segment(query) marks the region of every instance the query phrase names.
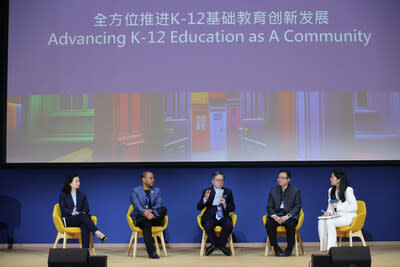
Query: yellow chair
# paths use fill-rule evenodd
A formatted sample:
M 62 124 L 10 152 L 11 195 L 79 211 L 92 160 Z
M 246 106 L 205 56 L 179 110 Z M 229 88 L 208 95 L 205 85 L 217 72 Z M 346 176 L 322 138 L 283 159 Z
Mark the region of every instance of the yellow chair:
M 336 227 L 337 235 L 339 238 L 339 248 L 342 244 L 342 238 L 348 236 L 351 248 L 353 244 L 352 239 L 354 237 L 359 237 L 361 240 L 364 247 L 366 246 L 366 242 L 365 241 L 362 233 L 362 229 L 364 225 L 366 217 L 366 205 L 364 201 L 357 200 L 357 204 L 358 208 L 356 213 L 358 214 L 354 217 L 352 224 L 349 226 L 345 226 L 337 228 Z
M 53 221 L 58 233 L 55 240 L 53 248 L 56 248 L 58 243 L 60 239 L 63 239 L 63 248 L 66 248 L 67 240 L 68 239 L 78 239 L 80 244 L 80 247 L 82 247 L 81 232 L 81 231 L 80 227 L 65 227 L 61 217 L 61 212 L 59 204 L 58 203 L 54 205 L 53 214 Z M 95 251 L 94 247 L 92 234 L 90 232 L 90 246 L 92 253 L 92 255 L 95 255 Z M 95 225 L 97 225 L 97 217 L 95 216 L 91 216 L 91 218 Z
M 296 227 L 295 242 L 295 248 L 296 256 L 299 256 L 298 248 L 298 244 L 299 242 L 303 255 L 305 255 L 305 251 L 301 237 L 299 233 L 300 228 L 301 228 L 304 221 L 304 214 L 302 209 L 300 210 L 299 219 Z M 277 237 L 281 236 L 286 237 L 286 228 L 283 226 L 278 226 L 277 229 Z M 270 247 L 269 236 L 266 241 L 265 256 L 268 256 L 268 252 Z M 266 225 L 267 219 L 267 215 L 263 215 L 263 221 L 264 225 Z M 272 253 L 274 249 L 272 246 Z
M 127 220 L 129 226 L 132 231 L 132 233 L 128 247 L 127 252 L 128 257 L 134 240 L 133 253 L 133 257 L 136 257 L 137 243 L 138 237 L 143 237 L 143 233 L 141 228 L 135 226 L 134 222 L 131 216 L 130 216 L 134 209 L 133 205 L 130 205 L 130 206 L 126 215 Z M 153 226 L 152 229 L 152 235 L 155 242 L 156 250 L 157 250 L 157 254 L 160 255 L 160 251 L 157 238 L 158 237 L 160 238 L 163 251 L 164 255 L 167 256 L 167 254 L 164 237 L 163 232 L 166 228 L 168 224 L 168 216 L 165 216 L 164 220 L 164 224 L 161 226 Z
M 203 215 L 206 209 L 205 207 L 197 217 L 197 221 L 199 226 L 203 232 L 202 235 L 202 239 L 200 252 L 200 256 L 204 256 L 206 243 L 208 237 L 201 223 L 201 218 Z M 235 256 L 235 253 L 233 243 L 232 234 L 230 234 L 230 236 L 228 238 L 229 245 L 232 253 L 232 256 Z M 229 215 L 230 216 L 232 220 L 233 228 L 235 227 L 237 220 L 237 215 L 232 212 L 230 212 Z M 222 230 L 222 227 L 220 226 L 216 226 L 214 229 L 214 230 L 218 237 L 219 236 Z

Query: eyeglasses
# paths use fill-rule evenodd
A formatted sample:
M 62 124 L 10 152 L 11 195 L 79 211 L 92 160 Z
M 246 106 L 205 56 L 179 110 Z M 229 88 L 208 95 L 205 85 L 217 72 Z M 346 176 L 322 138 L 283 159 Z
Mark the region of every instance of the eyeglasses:
M 278 177 L 279 180 L 286 180 L 290 178 L 287 177 Z
M 216 182 L 224 182 L 224 180 L 219 179 L 215 179 Z

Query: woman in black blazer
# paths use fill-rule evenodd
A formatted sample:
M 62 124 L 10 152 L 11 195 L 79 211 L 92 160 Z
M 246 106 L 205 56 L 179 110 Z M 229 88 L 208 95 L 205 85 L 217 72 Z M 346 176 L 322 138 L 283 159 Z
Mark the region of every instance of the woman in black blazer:
M 90 232 L 94 233 L 103 243 L 108 237 L 100 231 L 96 226 L 91 219 L 89 212 L 89 207 L 88 202 L 86 196 L 83 192 L 79 191 L 80 183 L 80 177 L 76 174 L 72 174 L 66 177 L 62 191 L 59 198 L 59 203 L 62 215 L 65 219 L 67 227 L 81 227 L 82 243 L 82 248 L 89 248 L 89 242 Z

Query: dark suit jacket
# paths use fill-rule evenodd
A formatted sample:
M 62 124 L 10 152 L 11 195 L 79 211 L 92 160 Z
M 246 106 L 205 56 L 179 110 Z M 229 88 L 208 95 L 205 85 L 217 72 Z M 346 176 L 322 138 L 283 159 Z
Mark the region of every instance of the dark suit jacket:
M 216 216 L 217 207 L 212 205 L 216 193 L 213 186 L 204 190 L 203 191 L 200 200 L 197 205 L 197 209 L 200 210 L 206 208 L 206 210 L 203 215 L 202 217 L 202 221 L 206 220 L 210 218 L 215 218 Z M 223 208 L 223 213 L 224 217 L 228 217 L 229 216 L 229 212 L 233 212 L 235 210 L 235 206 L 232 192 L 230 189 L 223 187 L 224 191 L 222 196 L 226 196 L 226 208 Z M 204 200 L 205 193 L 207 190 L 211 190 L 210 195 L 206 203 L 204 203 L 203 198 Z
M 61 192 L 59 199 L 59 203 L 61 211 L 63 217 L 71 216 L 74 208 L 74 203 L 72 197 L 70 193 Z M 82 192 L 78 190 L 76 196 L 77 194 L 77 205 L 76 207 L 78 212 L 85 213 L 89 214 L 89 207 L 86 195 Z
M 290 216 L 298 220 L 299 215 L 302 205 L 301 195 L 300 190 L 293 185 L 289 184 L 283 195 L 284 209 L 284 214 L 290 214 Z M 281 194 L 282 190 L 280 186 L 275 186 L 277 187 L 272 188 L 269 194 L 268 201 L 267 210 L 268 216 L 276 214 L 280 209 L 282 199 L 281 198 Z

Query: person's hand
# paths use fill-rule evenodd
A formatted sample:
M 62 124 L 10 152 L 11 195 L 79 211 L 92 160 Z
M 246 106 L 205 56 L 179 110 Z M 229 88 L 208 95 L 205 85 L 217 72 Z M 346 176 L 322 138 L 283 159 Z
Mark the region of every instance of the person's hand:
M 284 223 L 290 218 L 289 215 L 286 215 L 281 217 L 282 223 L 280 224 Z
M 221 198 L 220 200 L 220 204 L 223 206 L 227 205 L 226 204 L 226 199 L 225 198 Z
M 328 212 L 325 212 L 324 215 L 325 216 L 329 216 L 332 215 Z
M 143 209 L 143 213 L 145 214 L 146 213 L 152 213 L 153 212 L 152 209 Z
M 273 216 L 272 218 L 279 224 L 283 223 L 282 222 L 282 218 L 278 216 Z
M 151 209 L 144 209 L 143 212 L 144 212 L 143 215 L 149 220 L 153 219 L 154 218 L 155 218 L 154 214 L 153 214 Z
M 155 218 L 155 215 L 151 213 L 149 213 L 144 216 L 149 220 L 151 220 Z
M 205 200 L 207 201 L 210 195 L 211 191 L 212 190 L 208 190 L 205 192 L 204 199 Z
M 331 204 L 332 208 L 336 209 L 337 207 L 337 203 L 333 203 Z
M 149 215 L 150 214 L 152 214 L 152 210 L 150 209 L 143 209 L 143 214 L 145 217 Z
M 79 212 L 75 211 L 73 211 L 72 213 L 73 217 L 75 215 L 81 214 Z

